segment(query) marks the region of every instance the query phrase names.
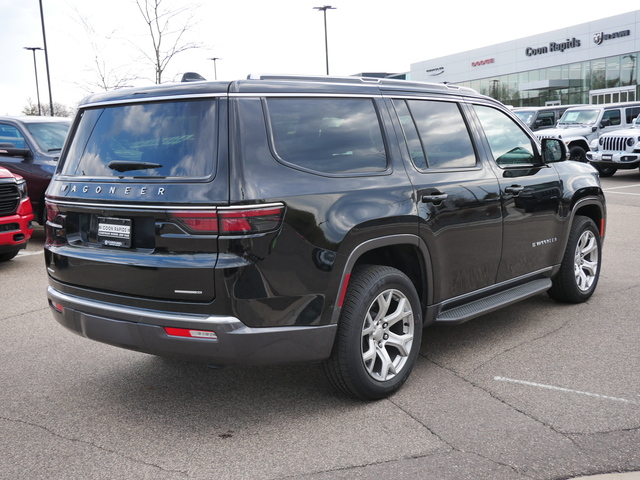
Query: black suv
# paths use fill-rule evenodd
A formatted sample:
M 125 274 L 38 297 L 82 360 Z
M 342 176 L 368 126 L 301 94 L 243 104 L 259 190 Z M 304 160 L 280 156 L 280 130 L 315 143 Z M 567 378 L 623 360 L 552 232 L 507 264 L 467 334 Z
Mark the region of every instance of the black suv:
M 330 383 L 343 393 L 366 399 L 382 398 L 396 391 L 406 380 L 418 356 L 422 327 L 436 323 L 457 324 L 544 291 L 560 301 L 581 302 L 592 296 L 598 280 L 605 223 L 605 201 L 596 170 L 587 164 L 566 161 L 566 147 L 557 138 L 538 141 L 504 105 L 462 87 L 376 79 L 278 77 L 272 76 L 229 82 L 197 82 L 118 91 L 89 96 L 81 105 L 47 194 L 46 263 L 49 279 L 48 298 L 57 321 L 74 332 L 94 340 L 142 352 L 217 365 L 323 362 Z

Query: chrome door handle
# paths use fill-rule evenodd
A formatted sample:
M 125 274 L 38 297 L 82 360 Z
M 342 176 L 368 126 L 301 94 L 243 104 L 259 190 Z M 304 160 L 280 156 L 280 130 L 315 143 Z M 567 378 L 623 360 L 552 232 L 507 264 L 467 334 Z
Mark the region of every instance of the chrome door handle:
M 517 195 L 523 191 L 524 187 L 520 185 L 513 185 L 505 188 L 505 193 L 514 194 L 512 195 Z
M 422 198 L 422 202 L 425 203 L 438 203 L 444 201 L 449 196 L 446 194 L 439 193 L 437 194 L 427 195 L 423 195 Z

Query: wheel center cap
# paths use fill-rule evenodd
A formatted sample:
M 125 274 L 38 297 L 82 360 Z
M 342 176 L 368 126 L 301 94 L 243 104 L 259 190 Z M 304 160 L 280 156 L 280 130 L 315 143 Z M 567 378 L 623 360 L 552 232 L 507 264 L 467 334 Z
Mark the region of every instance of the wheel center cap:
M 373 334 L 373 337 L 374 341 L 378 342 L 378 341 L 382 340 L 383 336 L 384 330 L 381 326 L 377 326 Z

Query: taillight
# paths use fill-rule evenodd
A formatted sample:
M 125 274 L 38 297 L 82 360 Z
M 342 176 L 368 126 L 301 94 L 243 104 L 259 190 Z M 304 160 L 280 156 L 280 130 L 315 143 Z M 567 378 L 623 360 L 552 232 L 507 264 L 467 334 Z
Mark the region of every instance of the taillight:
M 221 207 L 215 210 L 199 211 L 173 211 L 169 214 L 177 220 L 191 232 L 198 234 L 236 235 L 259 234 L 274 231 L 280 228 L 284 216 L 285 206 L 281 204 L 264 206 Z
M 190 230 L 199 233 L 218 233 L 218 217 L 216 211 L 185 211 L 183 212 L 172 212 L 172 216 L 181 222 Z
M 219 209 L 219 227 L 221 234 L 226 234 L 230 235 L 237 234 L 246 234 L 263 233 L 275 230 L 279 228 L 283 218 L 284 210 L 284 205 L 274 207 L 245 209 L 239 208 Z
M 66 215 L 61 213 L 58 206 L 52 203 L 46 202 L 46 245 L 61 246 L 68 244 L 67 243 L 65 227 L 66 219 Z

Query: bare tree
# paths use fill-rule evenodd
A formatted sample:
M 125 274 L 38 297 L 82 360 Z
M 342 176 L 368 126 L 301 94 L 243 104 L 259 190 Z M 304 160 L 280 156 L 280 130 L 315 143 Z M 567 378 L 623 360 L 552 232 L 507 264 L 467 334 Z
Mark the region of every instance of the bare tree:
M 115 58 L 105 53 L 110 45 L 116 40 L 117 34 L 115 29 L 105 35 L 99 34 L 87 17 L 80 12 L 77 8 L 74 8 L 78 17 L 78 21 L 85 31 L 86 35 L 93 57 L 93 63 L 90 68 L 84 69 L 93 73 L 93 80 L 86 83 L 75 83 L 88 93 L 95 93 L 96 90 L 102 90 L 106 91 L 121 88 L 130 85 L 140 77 L 132 72 L 132 66 L 121 65 L 113 66 L 105 58 Z M 122 54 L 116 57 L 122 59 Z
M 162 76 L 170 61 L 178 54 L 184 51 L 202 47 L 200 43 L 187 41 L 186 37 L 190 29 L 195 26 L 195 15 L 197 7 L 190 5 L 174 8 L 165 8 L 162 0 L 135 0 L 139 10 L 148 28 L 152 43 L 153 50 L 152 54 L 140 48 L 144 56 L 155 66 L 155 84 L 162 84 Z
M 72 117 L 75 113 L 75 108 L 72 108 L 57 102 L 54 102 L 53 108 L 56 117 Z M 22 110 L 23 115 L 34 116 L 39 116 L 39 110 L 38 103 L 34 104 L 31 98 L 29 98 L 28 103 Z M 41 105 L 41 111 L 43 116 L 51 116 L 51 108 L 48 103 Z

